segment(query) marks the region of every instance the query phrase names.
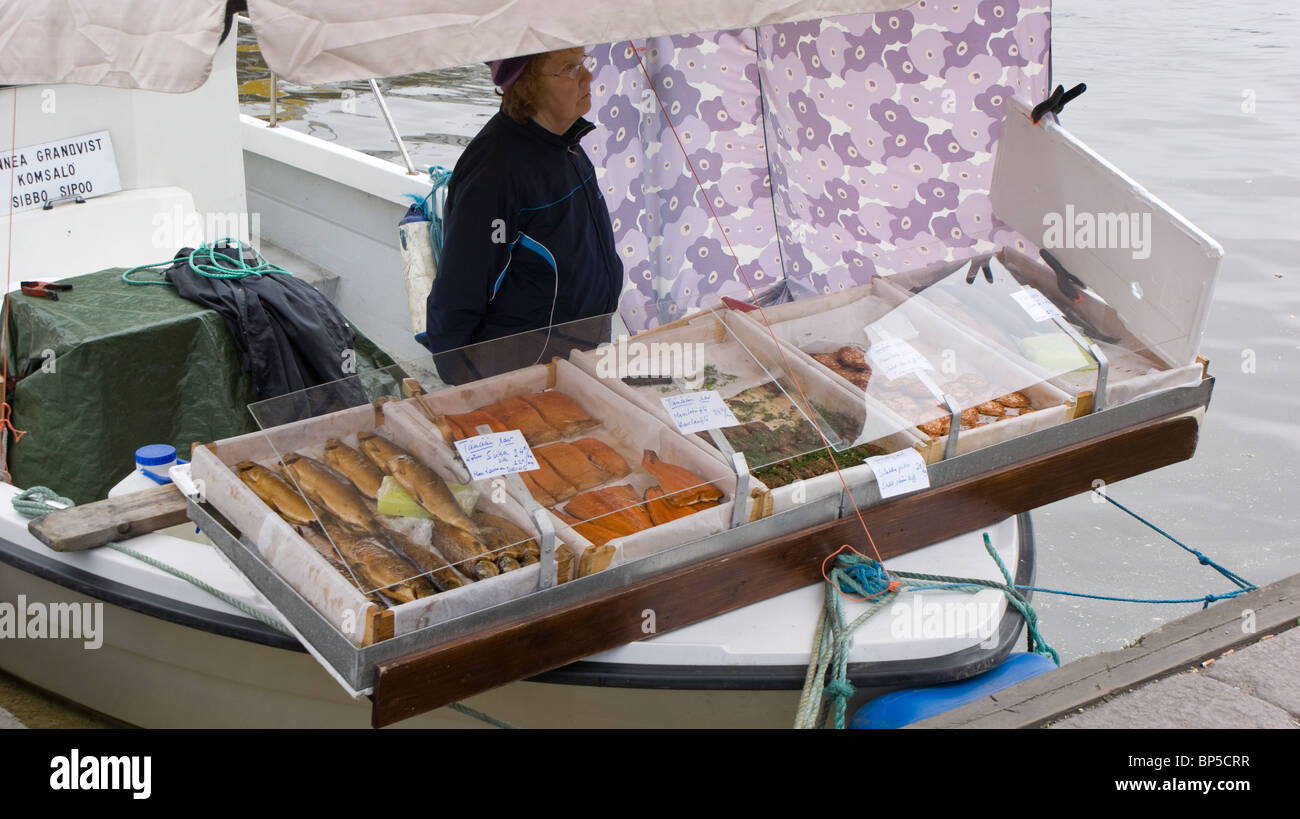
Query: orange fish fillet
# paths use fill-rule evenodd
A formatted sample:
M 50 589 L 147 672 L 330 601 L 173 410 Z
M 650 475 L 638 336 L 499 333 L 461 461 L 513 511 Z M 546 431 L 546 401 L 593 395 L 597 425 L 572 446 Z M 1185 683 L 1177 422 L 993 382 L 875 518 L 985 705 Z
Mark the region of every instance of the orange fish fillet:
M 651 519 L 655 526 L 692 514 L 697 510 L 691 507 L 676 507 L 664 501 L 664 492 L 659 486 L 647 488 L 644 495 L 645 505 Z
M 580 449 L 569 443 L 561 442 L 538 447 L 533 450 L 534 455 L 542 462 L 549 464 L 564 480 L 576 487 L 579 491 L 591 489 L 612 478 L 611 474 L 602 469 L 586 457 Z
M 603 546 L 609 541 L 621 535 L 592 522 L 585 522 L 566 514 L 560 510 L 552 510 L 558 517 L 595 546 Z
M 552 499 L 552 503 L 547 504 L 541 498 L 537 498 L 539 502 L 547 506 L 567 500 L 577 494 L 578 489 L 563 477 L 543 459 L 538 457 L 539 469 L 519 473 L 536 498 L 538 494 L 534 487 Z
M 455 433 L 453 440 L 461 440 L 479 435 L 477 426 L 486 425 L 490 427 L 491 431 L 496 433 L 508 431 L 508 427 L 498 419 L 483 410 L 477 410 L 466 413 L 443 416 Z
M 527 402 L 517 396 L 504 399 L 494 404 L 481 408 L 482 411 L 505 424 L 507 428 L 520 430 L 528 444 L 532 446 L 557 441 L 561 438 L 560 432 L 545 421 L 541 415 Z
M 603 489 L 595 490 L 578 495 L 569 502 L 565 508 L 567 514 L 589 522 L 620 535 L 627 535 L 652 527 L 654 523 L 642 505 L 640 495 L 627 484 Z
M 569 437 L 600 425 L 600 422 L 588 415 L 575 401 L 565 394 L 551 389 L 550 391 L 521 396 L 529 404 L 553 427 L 559 430 L 563 437 Z
M 720 501 L 723 497 L 723 492 L 707 482 L 700 476 L 682 467 L 662 461 L 653 450 L 644 450 L 642 467 L 656 479 L 666 494 L 665 500 L 672 505 L 680 507 L 689 505 L 702 501 Z
M 573 446 L 580 450 L 588 459 L 616 479 L 628 475 L 631 471 L 627 461 L 612 448 L 599 439 L 593 438 L 584 438 L 573 442 Z
M 554 505 L 559 502 L 556 498 L 544 489 L 541 486 L 528 472 L 523 473 L 519 473 L 526 487 L 535 500 L 542 506 L 549 507 Z

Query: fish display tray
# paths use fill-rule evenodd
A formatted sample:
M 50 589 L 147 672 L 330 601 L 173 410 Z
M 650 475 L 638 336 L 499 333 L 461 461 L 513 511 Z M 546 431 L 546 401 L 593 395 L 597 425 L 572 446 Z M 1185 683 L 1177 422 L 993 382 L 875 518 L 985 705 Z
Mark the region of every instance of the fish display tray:
M 746 319 L 766 318 L 775 336 L 789 346 L 792 355 L 860 396 L 868 408 L 868 428 L 908 431 L 922 440 L 916 447 L 929 464 L 1053 426 L 1085 414 L 1090 406 L 1050 383 L 1047 376 L 1038 372 L 1017 355 L 996 346 L 967 329 L 949 321 L 894 283 L 879 277 L 868 284 L 839 293 L 799 301 L 745 314 Z M 909 386 L 920 390 L 905 402 L 922 405 L 935 403 L 912 374 L 890 382 L 883 373 L 873 373 L 866 392 L 812 357 L 850 345 L 866 350 L 871 344 L 862 328 L 891 327 L 933 363 L 942 361 L 928 374 L 941 390 L 969 376 L 1000 387 L 986 387 L 987 395 L 968 401 L 968 408 L 1006 393 L 1019 392 L 1029 399 L 1034 411 L 958 430 L 956 446 L 949 448 L 949 434 L 930 435 L 917 427 L 918 417 L 905 417 L 889 399 Z M 932 268 L 939 275 L 949 275 L 954 268 L 953 262 Z M 929 420 L 942 418 L 940 407 L 933 407 Z
M 349 640 L 272 565 L 274 557 L 256 544 L 260 517 L 246 530 L 230 522 L 208 499 L 188 499 L 189 515 L 261 593 L 336 680 L 354 696 L 372 695 L 374 725 L 381 726 L 648 636 L 642 629 L 644 609 L 656 609 L 658 634 L 817 582 L 824 559 L 845 545 L 870 552 L 856 514 L 828 520 L 827 509 L 841 509 L 845 496 L 829 496 L 566 583 L 387 639 L 359 645 Z M 1113 482 L 1190 458 L 1195 451 L 1200 419 L 1212 393 L 1213 379 L 1206 375 L 1196 386 L 1171 389 L 929 466 L 929 489 L 882 501 L 873 482 L 849 487 L 883 557 L 888 558 L 1090 489 L 1095 479 Z
M 247 459 L 272 468 L 283 457 L 294 451 L 318 458 L 328 438 L 352 439 L 360 432 L 382 433 L 439 473 L 436 450 L 427 436 L 413 435 L 399 425 L 388 426 L 381 407 L 364 405 L 193 448 L 191 474 L 205 497 L 236 529 L 247 534 L 263 559 L 343 637 L 358 646 L 368 645 L 525 595 L 538 587 L 542 564 L 534 564 L 444 592 L 386 608 L 373 603 L 336 570 L 299 534 L 295 527 L 270 509 L 233 471 L 234 465 Z M 511 497 L 493 503 L 487 511 L 506 518 L 532 534 L 541 535 L 523 507 Z M 556 547 L 578 555 L 587 543 L 561 524 L 555 527 Z M 480 508 L 486 503 L 480 494 Z
M 420 399 L 431 413 L 457 414 L 488 406 L 505 398 L 534 393 L 553 388 L 567 395 L 601 425 L 571 438 L 596 437 L 612 447 L 632 468 L 631 474 L 598 485 L 630 484 L 640 495 L 656 481 L 640 467 L 644 450 L 654 450 L 662 460 L 689 469 L 723 491 L 725 497 L 718 505 L 669 522 L 611 540 L 597 547 L 548 510 L 555 527 L 566 531 L 566 541 L 573 544 L 579 559 L 579 577 L 631 560 L 642 558 L 680 543 L 712 535 L 732 526 L 738 478 L 732 469 L 691 444 L 678 431 L 611 390 L 606 380 L 594 378 L 568 361 L 562 359 L 427 394 Z M 456 473 L 465 482 L 470 476 L 451 442 L 446 441 L 426 413 L 409 400 L 400 405 L 385 404 L 385 412 L 394 429 L 400 429 L 405 437 L 430 441 L 429 456 L 443 470 Z M 769 507 L 765 500 L 768 490 L 761 482 L 749 480 L 738 519 L 749 520 L 763 516 Z M 519 494 L 518 486 L 499 479 L 496 485 L 527 507 L 532 499 Z M 493 491 L 491 481 L 475 483 L 485 491 Z
M 1204 366 L 1196 361 L 1174 368 L 1149 350 L 1128 328 L 1113 308 L 1090 301 L 1083 301 L 1075 305 L 1058 295 L 1055 272 L 1046 265 L 1011 248 L 1005 248 L 996 255 L 1002 263 L 1021 283 L 1033 286 L 1055 303 L 1064 312 L 1077 311 L 1083 319 L 1114 340 L 1094 339 L 1108 360 L 1105 400 L 1106 406 L 1115 406 L 1168 389 L 1195 385 L 1202 378 Z M 1053 377 L 1049 382 L 1072 395 L 1080 396 L 1080 403 L 1086 403 L 1096 392 L 1099 368 L 1094 365 Z
M 854 394 L 851 386 L 839 383 L 808 357 L 794 354 L 774 340 L 767 330 L 740 312 L 721 310 L 692 318 L 675 326 L 638 335 L 629 344 L 659 344 L 672 351 L 702 344 L 703 360 L 694 364 L 710 367 L 720 396 L 725 401 L 780 379 L 783 396 L 776 411 L 787 416 L 776 420 L 804 426 L 810 434 L 815 430 L 802 413 L 799 391 L 815 406 L 836 414 L 846 422 L 838 433 L 844 446 L 853 443 L 864 427 L 866 412 L 861 396 Z M 831 472 L 770 489 L 770 513 L 776 513 L 829 496 L 838 496 L 844 487 L 838 475 Z M 616 378 L 604 378 L 601 383 L 667 424 L 672 422 L 661 400 L 664 394 L 679 392 L 676 386 L 634 386 Z M 923 445 L 923 439 L 908 429 L 896 429 L 861 441 L 879 447 L 883 454 Z M 570 359 L 587 373 L 597 374 L 607 353 L 598 351 L 573 351 Z M 688 439 L 725 464 L 730 460 L 716 445 L 692 434 Z M 843 469 L 870 481 L 874 475 L 868 466 L 860 463 Z M 808 449 L 790 450 L 788 458 L 818 451 L 822 445 L 818 436 Z M 752 473 L 772 464 L 752 461 L 746 464 Z M 797 379 L 798 389 L 781 373 L 786 373 L 787 365 Z M 714 386 L 706 379 L 701 379 L 701 387 Z

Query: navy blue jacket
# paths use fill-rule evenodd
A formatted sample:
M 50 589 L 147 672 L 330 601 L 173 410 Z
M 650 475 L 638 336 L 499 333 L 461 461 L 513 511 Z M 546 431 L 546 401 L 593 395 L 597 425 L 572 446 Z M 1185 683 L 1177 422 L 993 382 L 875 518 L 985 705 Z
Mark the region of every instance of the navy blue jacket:
M 427 347 L 436 353 L 508 335 L 614 312 L 623 283 L 623 268 L 615 248 L 609 211 L 597 185 L 595 168 L 578 141 L 595 126 L 581 118 L 563 135 L 554 134 L 531 120 L 520 125 L 499 111 L 469 144 L 457 163 L 448 186 L 441 264 L 427 303 Z

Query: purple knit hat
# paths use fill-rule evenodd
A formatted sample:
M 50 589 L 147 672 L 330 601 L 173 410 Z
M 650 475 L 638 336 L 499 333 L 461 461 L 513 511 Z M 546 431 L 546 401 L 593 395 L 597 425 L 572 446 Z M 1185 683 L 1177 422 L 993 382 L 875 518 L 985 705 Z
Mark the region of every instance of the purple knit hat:
M 490 68 L 493 83 L 503 91 L 507 90 L 521 75 L 531 56 L 527 55 L 500 60 L 496 60 L 485 63 Z

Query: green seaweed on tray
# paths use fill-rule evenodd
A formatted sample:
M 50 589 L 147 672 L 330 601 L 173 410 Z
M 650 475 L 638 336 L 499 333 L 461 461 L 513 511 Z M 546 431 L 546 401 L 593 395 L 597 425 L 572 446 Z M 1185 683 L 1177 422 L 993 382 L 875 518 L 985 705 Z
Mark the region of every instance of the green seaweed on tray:
M 834 471 L 836 463 L 842 469 L 860 464 L 867 458 L 886 454 L 882 448 L 872 444 L 864 444 L 842 452 L 835 453 L 834 462 L 824 448 L 753 470 L 752 474 L 771 489 Z
M 695 390 L 715 390 L 720 387 L 725 386 L 737 380 L 738 376 L 732 374 L 719 372 L 713 364 L 709 364 L 704 367 L 702 372 L 703 378 L 700 386 Z

